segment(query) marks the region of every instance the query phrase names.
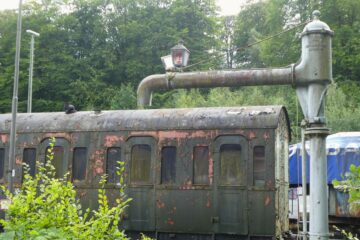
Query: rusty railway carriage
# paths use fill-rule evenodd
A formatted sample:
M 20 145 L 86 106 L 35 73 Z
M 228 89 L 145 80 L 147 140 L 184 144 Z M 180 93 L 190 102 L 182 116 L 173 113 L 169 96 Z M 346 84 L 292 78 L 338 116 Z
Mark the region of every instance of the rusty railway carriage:
M 117 177 L 114 170 L 118 160 L 126 162 L 125 176 L 128 196 L 133 199 L 128 208 L 123 223 L 130 236 L 140 232 L 152 234 L 158 239 L 263 239 L 280 238 L 282 234 L 288 230 L 288 144 L 290 136 L 288 116 L 285 108 L 278 106 L 258 107 L 137 110 L 93 112 L 77 112 L 73 114 L 57 113 L 40 113 L 18 114 L 16 157 L 16 172 L 15 185 L 20 186 L 22 177 L 22 162 L 29 163 L 33 175 L 36 158 L 45 161 L 45 153 L 49 145 L 49 137 L 56 137 L 54 164 L 58 177 L 69 171 L 82 203 L 87 207 L 96 207 L 98 183 L 101 175 L 105 173 L 109 175 L 106 187 L 111 200 L 115 198 L 118 193 Z M 11 114 L 2 114 L 0 118 L 0 175 L 2 184 L 6 183 L 6 170 L 8 166 L 9 136 L 11 121 Z

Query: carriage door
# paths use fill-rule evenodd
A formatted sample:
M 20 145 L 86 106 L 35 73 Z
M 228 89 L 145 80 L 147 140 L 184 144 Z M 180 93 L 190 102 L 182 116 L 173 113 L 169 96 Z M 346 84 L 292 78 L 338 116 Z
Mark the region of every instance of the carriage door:
M 213 219 L 215 231 L 219 233 L 229 233 L 234 234 L 247 235 L 248 231 L 247 212 L 247 179 L 246 172 L 248 157 L 248 141 L 242 136 L 220 136 L 215 140 L 214 157 L 215 162 L 214 166 L 215 182 L 215 194 L 217 214 Z
M 136 231 L 155 231 L 154 197 L 155 193 L 154 184 L 154 160 L 156 156 L 156 142 L 154 138 L 150 137 L 131 137 L 127 142 L 125 156 L 129 161 L 128 194 L 129 198 L 133 198 L 129 205 L 129 219 L 127 228 Z
M 55 177 L 58 178 L 62 178 L 69 170 L 69 159 L 70 145 L 68 140 L 64 138 L 55 138 L 55 142 L 52 151 L 53 152 L 52 163 L 55 168 Z M 40 149 L 40 157 L 41 161 L 45 163 L 47 160 L 48 162 L 50 158 L 51 160 L 50 153 L 51 148 L 50 145 L 51 141 L 50 138 L 47 138 L 42 141 Z

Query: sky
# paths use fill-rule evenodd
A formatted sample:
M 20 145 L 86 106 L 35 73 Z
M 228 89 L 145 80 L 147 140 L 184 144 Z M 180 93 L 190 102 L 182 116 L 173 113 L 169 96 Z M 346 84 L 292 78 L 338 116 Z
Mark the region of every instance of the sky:
M 234 15 L 238 13 L 240 9 L 240 6 L 244 4 L 245 1 L 243 0 L 216 0 L 217 4 L 221 7 L 221 14 L 224 15 Z M 20 0 L 0 0 L 0 10 L 7 9 L 14 9 L 18 7 L 19 1 Z M 23 3 L 27 1 L 25 0 L 23 0 Z

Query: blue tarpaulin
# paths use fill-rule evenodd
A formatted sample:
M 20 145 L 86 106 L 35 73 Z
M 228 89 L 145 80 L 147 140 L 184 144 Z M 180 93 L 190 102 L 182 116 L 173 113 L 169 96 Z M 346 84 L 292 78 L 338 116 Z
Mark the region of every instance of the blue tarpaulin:
M 349 170 L 350 165 L 353 164 L 356 166 L 360 166 L 360 132 L 343 132 L 335 134 L 329 135 L 326 142 L 327 161 L 327 165 L 328 173 L 327 180 L 328 184 L 332 184 L 333 179 L 342 180 L 345 175 Z M 290 145 L 289 150 L 289 183 L 293 185 L 301 185 L 302 181 L 302 168 L 301 145 L 299 142 L 298 144 Z M 309 183 L 309 145 L 308 141 L 306 144 L 307 160 L 307 170 L 306 174 L 307 178 L 307 183 Z

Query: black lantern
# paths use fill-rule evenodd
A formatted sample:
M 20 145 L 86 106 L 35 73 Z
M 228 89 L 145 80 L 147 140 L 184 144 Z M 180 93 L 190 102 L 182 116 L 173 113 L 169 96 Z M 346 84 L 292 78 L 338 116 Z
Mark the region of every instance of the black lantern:
M 186 67 L 189 59 L 190 51 L 184 46 L 182 41 L 180 41 L 177 45 L 172 48 L 171 49 L 171 53 L 173 65 L 178 68 Z

